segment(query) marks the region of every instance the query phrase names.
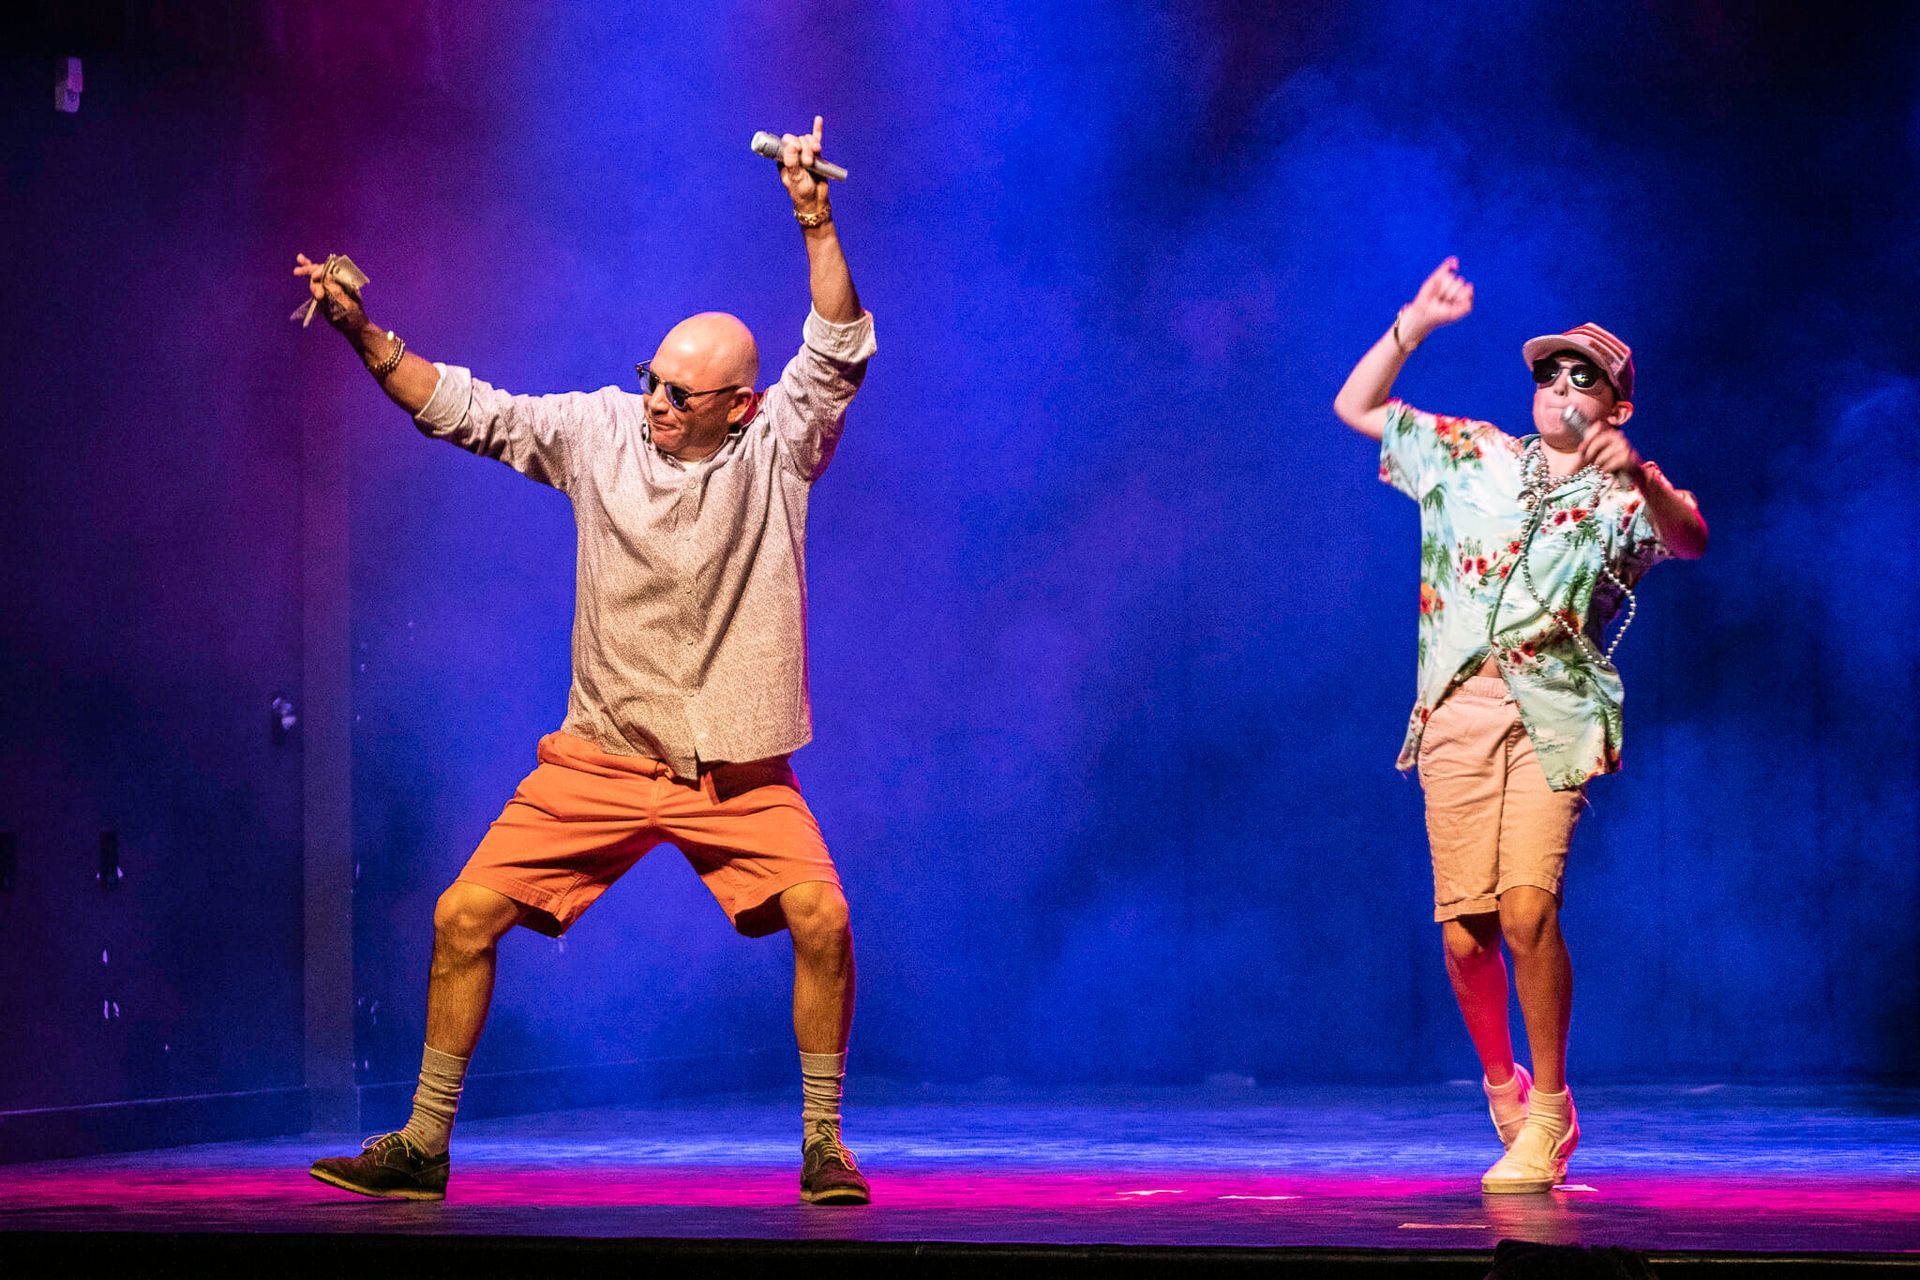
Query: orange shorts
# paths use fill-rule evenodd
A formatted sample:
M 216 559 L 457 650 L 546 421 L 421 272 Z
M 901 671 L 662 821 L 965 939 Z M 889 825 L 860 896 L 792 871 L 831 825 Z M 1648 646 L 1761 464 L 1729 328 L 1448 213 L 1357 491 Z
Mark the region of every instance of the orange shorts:
M 1584 801 L 1584 788 L 1556 792 L 1550 788 L 1516 706 L 1501 678 L 1474 676 L 1458 685 L 1430 715 L 1419 746 L 1418 771 L 1424 791 L 1434 879 L 1436 921 L 1496 911 L 1500 895 L 1522 884 L 1561 895 L 1567 854 Z
M 525 778 L 457 878 L 492 889 L 531 909 L 522 924 L 552 937 L 564 933 L 605 890 L 659 842 L 671 842 L 681 850 L 741 934 L 761 937 L 786 927 L 777 896 L 797 883 L 840 882 L 815 820 L 801 794 L 786 757 L 709 766 L 692 782 L 674 777 L 669 766 L 651 758 L 609 755 L 579 736 L 556 731 L 539 741 L 537 768 Z

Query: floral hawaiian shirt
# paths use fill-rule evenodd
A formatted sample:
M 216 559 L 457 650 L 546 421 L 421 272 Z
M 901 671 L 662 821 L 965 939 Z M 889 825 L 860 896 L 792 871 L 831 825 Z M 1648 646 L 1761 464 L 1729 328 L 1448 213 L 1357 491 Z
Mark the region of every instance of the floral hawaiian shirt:
M 1421 533 L 1417 696 L 1397 766 L 1413 769 L 1427 719 L 1448 693 L 1494 653 L 1551 788 L 1566 791 L 1620 767 L 1622 686 L 1618 671 L 1604 659 L 1603 629 L 1621 607 L 1622 595 L 1602 573 L 1603 564 L 1630 588 L 1652 564 L 1670 555 L 1651 524 L 1640 493 L 1607 479 L 1573 479 L 1550 491 L 1530 549 L 1523 547 L 1531 514 L 1522 502 L 1522 457 L 1532 437 L 1518 439 L 1483 421 L 1434 416 L 1396 400 L 1389 404 L 1380 457 L 1380 479 L 1421 503 Z

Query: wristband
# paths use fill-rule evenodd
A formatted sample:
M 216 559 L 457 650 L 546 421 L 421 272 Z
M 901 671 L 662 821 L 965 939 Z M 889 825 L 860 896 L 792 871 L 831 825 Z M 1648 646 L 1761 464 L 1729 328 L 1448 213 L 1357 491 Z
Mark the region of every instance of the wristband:
M 1404 307 L 1396 315 L 1391 332 L 1394 342 L 1404 356 L 1419 348 L 1420 342 L 1416 341 L 1410 346 L 1403 342 L 1400 333 L 1400 322 Z

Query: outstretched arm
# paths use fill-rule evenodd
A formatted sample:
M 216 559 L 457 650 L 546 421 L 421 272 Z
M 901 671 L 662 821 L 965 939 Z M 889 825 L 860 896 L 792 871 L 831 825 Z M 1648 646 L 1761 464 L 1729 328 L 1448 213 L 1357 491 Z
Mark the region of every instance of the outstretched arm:
M 297 255 L 294 273 L 305 278 L 328 321 L 347 339 L 370 372 L 380 369 L 390 358 L 397 344 L 386 331 L 372 324 L 359 301 L 326 273 L 326 262 L 315 263 L 302 253 Z M 386 395 L 411 415 L 417 415 L 426 407 L 439 381 L 439 373 L 432 363 L 408 349 L 394 368 L 376 377 Z
M 1346 425 L 1376 441 L 1383 436 L 1392 387 L 1408 356 L 1433 330 L 1461 319 L 1471 311 L 1474 286 L 1458 274 L 1458 258 L 1450 257 L 1432 272 L 1420 288 L 1414 300 L 1402 308 L 1394 323 L 1357 363 L 1334 401 L 1334 412 Z
M 817 179 L 806 169 L 821 153 L 823 118 L 816 115 L 810 135 L 782 135 L 779 161 L 781 178 L 791 198 L 796 218 L 801 223 L 809 261 L 810 285 L 813 309 L 824 319 L 837 324 L 851 323 L 863 314 L 833 219 L 827 183 Z
M 389 398 L 412 416 L 421 433 L 450 442 L 470 452 L 502 461 L 533 480 L 570 492 L 581 449 L 602 433 L 615 414 L 612 402 L 599 392 L 537 396 L 515 395 L 473 377 L 469 369 L 450 365 L 441 370 L 372 323 L 356 298 L 326 273 L 325 265 L 298 254 L 295 273 L 304 277 L 330 322 L 348 340 Z

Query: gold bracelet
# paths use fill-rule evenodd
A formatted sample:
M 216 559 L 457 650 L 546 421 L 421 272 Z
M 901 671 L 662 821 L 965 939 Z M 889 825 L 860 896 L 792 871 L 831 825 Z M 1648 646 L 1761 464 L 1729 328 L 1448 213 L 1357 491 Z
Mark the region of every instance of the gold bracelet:
M 796 210 L 795 215 L 796 220 L 803 228 L 812 229 L 829 223 L 832 219 L 832 212 L 830 206 L 811 213 L 802 213 Z
M 398 367 L 406 351 L 406 343 L 391 330 L 386 330 L 385 335 L 393 346 L 387 357 L 370 369 L 377 381 L 382 381 Z

